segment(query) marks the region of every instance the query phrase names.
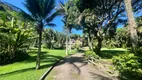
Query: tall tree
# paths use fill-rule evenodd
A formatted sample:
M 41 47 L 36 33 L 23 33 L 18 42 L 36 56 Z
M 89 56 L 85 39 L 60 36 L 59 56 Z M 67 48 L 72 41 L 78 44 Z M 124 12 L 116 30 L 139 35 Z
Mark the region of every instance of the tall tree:
M 124 0 L 125 4 L 125 8 L 127 13 L 128 22 L 129 26 L 129 30 L 131 37 L 132 46 L 133 50 L 138 46 L 138 41 L 137 28 L 137 24 L 136 24 L 133 12 L 132 4 L 132 0 Z
M 77 12 L 77 7 L 75 5 L 72 0 L 70 0 L 66 3 L 63 3 L 61 2 L 59 10 L 60 12 L 64 17 L 63 16 L 64 20 L 62 20 L 65 25 L 66 33 L 67 33 L 66 40 L 66 54 L 68 54 L 67 50 L 68 46 L 67 44 L 70 44 L 70 48 L 69 46 L 70 50 L 71 53 L 71 37 L 70 39 L 71 32 L 73 28 L 77 28 L 76 22 L 75 21 L 77 14 L 78 10 Z M 69 37 L 69 42 L 68 39 L 68 35 Z
M 111 30 L 115 30 L 116 26 L 116 23 L 119 22 L 118 19 L 117 19 L 121 12 L 123 12 L 123 7 L 121 7 L 122 5 L 122 1 L 114 0 L 89 0 L 91 1 L 83 0 L 76 0 L 76 3 L 81 14 L 79 18 L 78 19 L 79 24 L 81 24 L 84 28 L 84 32 L 86 32 L 88 37 L 88 42 L 90 46 L 91 51 L 92 49 L 96 51 L 96 52 L 99 56 L 102 45 L 103 37 L 105 34 L 107 32 Z M 93 39 L 97 39 L 98 45 L 97 43 L 96 49 L 94 49 L 93 49 L 93 48 L 92 43 L 93 45 Z
M 54 22 L 53 24 L 52 21 L 57 15 L 59 13 L 57 12 L 52 13 L 55 6 L 55 0 L 25 0 L 25 3 L 24 4 L 27 9 L 29 12 L 30 13 L 27 13 L 23 11 L 21 12 L 23 12 L 23 16 L 26 16 L 24 17 L 33 21 L 37 24 L 36 26 L 39 36 L 38 51 L 36 65 L 36 69 L 39 69 L 40 67 L 40 58 L 41 50 L 42 32 L 44 27 L 47 26 L 55 26 Z

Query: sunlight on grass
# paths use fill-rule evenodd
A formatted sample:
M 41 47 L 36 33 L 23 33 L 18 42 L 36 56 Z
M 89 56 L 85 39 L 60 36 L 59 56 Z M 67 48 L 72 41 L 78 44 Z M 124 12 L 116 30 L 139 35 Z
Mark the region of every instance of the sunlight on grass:
M 123 51 L 127 51 L 127 49 L 121 48 L 115 48 L 111 49 L 105 48 L 100 49 L 103 50 L 118 50 Z
M 66 57 L 65 52 L 65 50 L 54 50 L 42 49 L 41 58 L 41 69 L 39 70 L 35 70 L 35 65 L 36 59 L 37 49 L 35 48 L 30 49 L 32 50 L 28 50 L 28 52 L 30 55 L 30 56 L 27 60 L 19 62 L 17 62 L 10 64 L 2 66 L 0 66 L 0 80 L 39 80 L 39 79 L 44 72 L 58 60 L 64 57 L 65 55 Z
M 114 55 L 115 56 L 119 56 L 118 55 L 126 53 L 128 50 L 127 49 L 119 48 L 107 49 L 109 48 L 103 48 L 101 49 L 101 53 L 100 57 L 104 59 L 112 59 Z

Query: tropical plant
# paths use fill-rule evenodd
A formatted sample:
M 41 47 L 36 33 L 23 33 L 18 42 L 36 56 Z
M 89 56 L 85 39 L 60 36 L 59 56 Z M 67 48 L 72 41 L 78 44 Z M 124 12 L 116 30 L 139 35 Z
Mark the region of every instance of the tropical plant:
M 55 33 L 56 32 L 51 29 L 45 29 L 44 32 L 43 36 L 45 37 L 43 39 L 45 40 L 43 41 L 47 48 L 52 49 L 54 45 L 55 41 L 55 37 L 56 37 Z
M 59 13 L 57 12 L 52 13 L 55 6 L 55 0 L 25 0 L 25 3 L 24 4 L 26 8 L 29 12 L 27 13 L 23 11 L 22 10 L 23 15 L 26 19 L 30 19 L 30 20 L 35 22 L 36 24 L 37 31 L 39 35 L 39 39 L 38 42 L 39 40 L 38 51 L 36 65 L 36 69 L 39 69 L 40 67 L 40 58 L 41 50 L 42 32 L 44 27 L 47 26 L 54 26 L 56 25 L 51 22 L 57 15 Z
M 76 4 L 81 14 L 79 18 L 78 19 L 78 24 L 79 24 L 84 27 L 83 31 L 85 32 L 88 37 L 88 43 L 90 47 L 90 49 L 93 49 L 94 51 L 93 46 L 93 41 L 96 37 L 98 44 L 99 45 L 97 45 L 95 50 L 97 55 L 98 54 L 100 53 L 100 50 L 102 46 L 102 42 L 104 38 L 102 37 L 107 36 L 109 36 L 107 35 L 109 32 L 109 35 L 113 35 L 115 34 L 116 28 L 118 24 L 125 24 L 127 20 L 121 17 L 125 17 L 125 13 L 124 15 L 125 10 L 125 6 L 123 1 L 121 0 L 117 1 L 119 0 L 110 0 L 112 1 L 104 0 L 89 0 L 91 1 L 83 0 L 74 0 L 74 1 Z M 139 12 L 141 8 L 140 9 L 141 1 L 139 0 L 133 0 L 132 3 L 133 8 L 135 12 Z M 91 38 L 94 36 L 94 39 Z M 91 16 L 90 18 L 88 17 Z
M 128 53 L 118 56 L 113 57 L 113 63 L 115 66 L 117 70 L 118 68 L 120 75 L 120 77 L 125 80 L 141 80 L 142 78 L 142 58 L 138 56 L 136 56 L 132 53 Z
M 65 46 L 64 47 L 66 38 L 65 34 L 64 34 L 60 32 L 56 31 L 55 34 L 56 35 L 55 39 L 55 43 L 54 48 L 58 49 L 62 49 L 66 47 Z
M 55 31 L 52 29 L 48 29 L 50 28 L 44 30 L 43 39 L 43 47 L 46 48 L 53 49 L 58 48 L 63 49 L 64 48 L 65 36 L 63 33 L 56 31 Z
M 1 62 L 0 64 L 4 64 L 12 62 L 16 60 L 17 62 L 19 58 L 24 59 L 24 54 L 27 55 L 26 53 L 26 49 L 28 49 L 30 45 L 31 42 L 32 44 L 32 37 L 30 37 L 34 35 L 32 33 L 33 29 L 30 25 L 29 27 L 30 24 L 28 24 L 25 22 L 23 22 L 13 17 L 9 18 L 11 20 L 3 23 L 5 24 L 1 26 L 0 27 L 0 39 L 1 37 L 0 42 L 0 62 Z M 6 17 L 5 18 L 6 20 Z
M 85 51 L 85 59 L 89 60 L 87 61 L 97 62 L 99 59 L 100 58 L 95 52 L 88 50 L 89 51 Z
M 60 8 L 58 9 L 60 13 L 64 16 L 64 18 L 63 16 L 64 20 L 62 20 L 65 26 L 64 25 L 67 34 L 66 37 L 66 54 L 68 54 L 67 49 L 68 48 L 70 48 L 70 52 L 71 52 L 71 40 L 70 35 L 73 28 L 77 28 L 76 29 L 80 27 L 76 27 L 79 25 L 76 25 L 76 20 L 75 19 L 77 18 L 78 14 L 78 10 L 76 6 L 75 5 L 72 0 L 69 0 L 68 2 L 64 4 L 64 2 L 63 4 L 61 1 Z M 70 47 L 68 47 L 68 43 L 70 46 Z M 69 37 L 69 42 L 68 40 Z
M 142 16 L 141 16 L 137 18 L 136 17 L 138 27 L 137 28 L 138 32 L 137 30 L 138 34 L 138 46 L 141 47 L 142 47 Z
M 121 1 L 113 0 L 109 1 L 103 0 L 98 1 L 96 0 L 89 0 L 91 1 L 83 0 L 84 1 L 80 0 L 76 0 L 76 5 L 77 3 L 78 8 L 81 13 L 80 17 L 78 19 L 79 24 L 80 24 L 84 27 L 83 31 L 85 32 L 88 37 L 88 43 L 90 47 L 91 50 L 96 51 L 96 54 L 100 55 L 100 50 L 102 46 L 103 37 L 109 32 L 109 33 L 114 34 L 115 30 L 116 30 L 116 26 L 119 21 L 118 22 L 118 17 L 121 13 L 122 11 L 123 13 L 123 7 L 121 7 L 122 2 Z M 93 44 L 93 43 L 94 39 L 97 39 L 98 44 L 97 45 L 95 50 Z M 109 3 L 108 5 L 106 4 Z
M 118 28 L 116 32 L 116 38 L 115 36 L 118 46 L 119 47 L 126 48 L 131 46 L 130 42 L 130 38 L 128 30 L 128 27 L 123 27 L 125 28 Z

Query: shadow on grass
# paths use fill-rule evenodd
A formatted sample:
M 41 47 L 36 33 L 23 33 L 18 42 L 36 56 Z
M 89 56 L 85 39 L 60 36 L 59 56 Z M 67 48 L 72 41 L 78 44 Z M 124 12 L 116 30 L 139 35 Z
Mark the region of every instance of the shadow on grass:
M 64 57 L 59 56 L 51 55 L 47 53 L 43 53 L 45 54 L 40 55 L 41 63 L 54 62 Z M 35 55 L 36 56 L 31 56 L 26 60 L 23 62 L 27 63 L 36 62 L 37 56 Z
M 35 70 L 35 67 L 30 67 L 32 68 L 29 68 L 18 70 L 6 73 L 2 74 L 0 74 L 0 76 L 5 76 L 11 74 L 9 75 L 18 74 L 25 72 L 33 70 Z M 47 64 L 40 66 L 40 69 L 43 69 L 49 67 L 53 65 L 53 63 L 51 64 Z
M 107 59 L 111 59 L 113 56 L 117 56 L 121 54 L 123 54 L 127 51 L 123 50 L 102 50 L 101 53 L 100 57 Z
M 40 56 L 41 62 L 41 64 L 44 63 L 44 65 L 40 66 L 40 69 L 43 69 L 51 66 L 58 60 L 64 57 L 52 55 L 48 54 L 48 52 L 41 52 L 41 56 L 40 54 L 41 58 Z M 23 69 L 10 72 L 4 73 L 5 74 L 0 74 L 0 76 L 2 76 L 9 75 L 10 73 L 10 75 L 22 73 L 28 71 L 35 70 L 35 67 L 29 67 L 31 68 L 27 68 Z M 29 63 L 36 62 L 36 60 L 37 56 L 35 55 L 33 56 L 27 57 L 29 58 L 25 60 L 24 63 Z M 36 51 L 35 50 L 35 52 L 36 52 Z M 31 52 L 31 54 L 32 54 L 32 53 Z M 46 65 L 46 63 L 47 63 L 47 64 Z
M 29 50 L 38 50 L 38 48 L 29 48 Z
M 54 62 L 52 61 L 56 62 L 55 61 L 62 58 L 61 56 L 56 56 L 48 54 L 48 52 L 46 51 L 42 51 L 40 56 L 41 62 L 41 63 L 44 62 Z M 31 56 L 26 60 L 25 61 L 26 63 L 35 62 L 36 62 L 37 55 L 34 55 L 34 56 L 31 54 L 37 54 L 37 51 L 29 51 L 29 54 L 32 55 L 32 56 Z
M 29 54 L 37 54 L 39 52 L 37 51 L 33 51 L 35 50 L 31 51 L 28 51 Z M 43 51 L 42 50 L 41 55 L 48 53 L 48 51 Z

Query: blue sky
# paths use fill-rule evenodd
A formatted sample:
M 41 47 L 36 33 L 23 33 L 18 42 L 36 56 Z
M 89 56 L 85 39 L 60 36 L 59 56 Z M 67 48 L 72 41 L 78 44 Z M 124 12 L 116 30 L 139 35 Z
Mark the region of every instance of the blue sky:
M 53 23 L 54 23 L 58 26 L 54 27 L 53 28 L 53 29 L 59 31 L 59 32 L 63 32 L 64 33 L 63 25 L 64 27 L 64 25 L 62 21 L 60 20 L 62 20 L 62 16 L 60 16 L 56 17 L 53 21 Z M 24 3 L 24 0 L 2 0 L 4 1 L 14 5 L 24 10 L 25 11 L 27 11 L 25 7 L 24 7 L 22 3 Z M 82 30 L 77 30 L 79 31 L 75 30 L 72 30 L 72 33 L 76 34 L 80 34 L 81 35 L 82 34 Z M 56 1 L 56 5 L 60 4 L 59 3 L 59 1 L 68 1 L 66 0 L 54 0 Z M 142 10 L 139 14 L 135 14 L 135 17 L 142 15 Z M 124 26 L 125 25 L 120 25 L 120 24 L 116 27 L 120 28 Z
M 62 16 L 60 16 L 56 17 L 53 21 L 53 23 L 57 24 L 55 25 L 57 26 L 52 28 L 55 30 L 56 30 L 60 32 L 64 32 L 63 26 L 64 26 L 63 22 L 60 20 L 62 20 Z M 24 0 L 2 0 L 16 6 L 17 7 L 18 7 L 22 9 L 27 12 L 26 8 L 24 7 L 22 3 L 24 3 Z M 74 34 L 80 34 L 81 35 L 82 34 L 82 30 L 77 30 L 73 29 L 72 32 Z M 67 1 L 65 0 L 54 0 L 56 1 L 56 5 L 60 4 L 59 3 L 59 1 Z

